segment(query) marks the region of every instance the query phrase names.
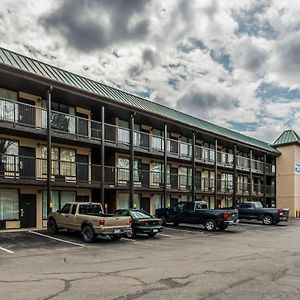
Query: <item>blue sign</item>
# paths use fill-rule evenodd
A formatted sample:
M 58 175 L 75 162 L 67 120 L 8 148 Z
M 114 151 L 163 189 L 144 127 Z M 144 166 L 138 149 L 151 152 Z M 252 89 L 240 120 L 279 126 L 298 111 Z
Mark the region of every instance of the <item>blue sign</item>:
M 295 173 L 299 175 L 300 175 L 300 163 L 295 163 Z

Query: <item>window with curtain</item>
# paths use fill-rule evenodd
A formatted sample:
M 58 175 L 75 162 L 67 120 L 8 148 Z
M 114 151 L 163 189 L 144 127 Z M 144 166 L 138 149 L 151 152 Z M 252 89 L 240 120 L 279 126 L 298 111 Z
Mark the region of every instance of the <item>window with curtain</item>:
M 60 150 L 60 175 L 66 176 L 69 177 L 75 177 L 76 175 L 76 163 L 75 161 L 76 157 L 76 153 L 74 149 L 70 149 L 62 148 Z
M 151 199 L 151 213 L 154 214 L 155 214 L 155 210 L 162 207 L 162 195 L 153 195 Z
M 187 186 L 188 180 L 187 171 L 188 173 L 187 168 L 188 167 L 180 167 L 178 171 L 180 178 L 180 185 L 183 186 Z
M 129 123 L 128 121 L 120 120 L 118 120 L 118 142 L 120 143 L 129 144 L 130 142 L 130 138 Z
M 18 220 L 19 218 L 19 199 L 18 190 L 10 189 L 0 189 L 0 220 Z
M 120 193 L 118 199 L 119 197 L 119 202 L 118 200 L 119 204 L 118 209 L 128 209 L 129 207 L 129 194 L 124 194 Z
M 134 124 L 133 140 L 135 146 L 140 146 L 141 144 L 141 134 L 140 132 L 141 128 L 140 124 Z
M 61 209 L 66 203 L 71 202 L 75 202 L 76 200 L 76 192 L 74 191 L 52 191 L 52 202 L 53 208 L 52 206 L 52 211 L 55 212 L 59 209 Z M 47 192 L 45 189 L 42 194 L 42 208 L 43 220 L 47 219 Z
M 4 172 L 18 172 L 19 170 L 19 156 L 18 158 L 19 150 L 19 146 L 17 141 L 15 141 L 4 139 L 0 139 L 0 173 L 4 174 Z
M 60 175 L 70 177 L 75 177 L 76 175 L 76 152 L 74 149 L 60 148 L 56 147 L 52 147 L 51 151 L 52 157 L 52 169 L 51 171 L 52 175 Z M 41 150 L 42 156 L 42 170 L 43 174 L 47 174 L 47 147 L 43 145 Z
M 138 160 L 134 160 L 133 167 L 134 168 L 133 173 L 133 179 L 135 182 L 139 182 L 140 180 L 140 169 L 139 171 L 140 167 L 139 169 L 140 162 Z
M 67 132 L 72 134 L 76 133 L 76 124 L 75 111 L 75 107 L 70 106 L 56 102 L 52 101 L 51 106 L 51 127 L 55 130 Z M 42 102 L 42 126 L 43 128 L 47 128 L 47 101 L 43 99 Z
M 119 156 L 118 161 L 118 181 L 128 181 L 129 179 L 129 159 L 127 158 L 120 158 Z
M 181 155 L 190 157 L 192 153 L 191 153 L 192 151 L 191 140 L 185 137 L 181 137 L 182 144 L 181 142 L 180 145 L 180 151 Z
M 9 122 L 17 121 L 18 113 L 18 105 L 14 102 L 18 100 L 18 94 L 17 92 L 1 88 L 0 89 L 0 120 L 11 121 Z
M 155 184 L 162 183 L 163 181 L 163 164 L 159 162 L 152 162 L 153 182 Z
M 55 212 L 59 209 L 60 209 L 59 202 L 59 191 L 52 191 L 52 211 Z M 44 221 L 46 218 L 47 220 L 47 192 L 45 189 L 42 193 L 42 213 Z
M 157 129 L 153 129 L 152 134 L 153 134 L 152 139 L 152 148 L 155 150 L 159 151 L 163 151 L 164 149 L 164 140 L 163 136 L 162 131 Z

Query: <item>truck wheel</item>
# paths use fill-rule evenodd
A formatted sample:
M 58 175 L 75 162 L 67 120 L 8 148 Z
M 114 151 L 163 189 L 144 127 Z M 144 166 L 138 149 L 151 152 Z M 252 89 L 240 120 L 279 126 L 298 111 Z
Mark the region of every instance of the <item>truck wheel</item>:
M 166 224 L 166 218 L 163 216 L 160 217 L 162 224 L 162 226 L 165 226 Z
M 227 229 L 228 228 L 228 224 L 221 224 L 223 225 L 219 225 L 219 227 L 218 227 L 220 231 L 223 231 Z
M 204 226 L 207 231 L 215 231 L 217 227 L 216 224 L 216 222 L 214 220 L 210 219 L 209 219 L 205 221 Z
M 153 232 L 149 232 L 151 233 L 148 233 L 149 238 L 150 237 L 153 237 L 157 234 Z
M 273 224 L 273 217 L 269 215 L 264 215 L 262 219 L 263 224 L 265 225 L 269 225 Z
M 93 241 L 95 237 L 95 235 L 93 230 L 90 225 L 85 225 L 82 230 L 82 238 L 84 242 L 89 243 L 93 242 Z
M 53 219 L 49 219 L 51 220 L 48 220 L 47 225 L 47 231 L 51 234 L 55 234 L 59 231 L 58 230 L 56 223 Z
M 122 236 L 117 234 L 113 234 L 115 235 L 110 235 L 110 238 L 115 241 L 116 241 L 120 240 Z
M 136 236 L 136 234 L 133 230 L 129 232 L 128 232 L 125 234 L 127 238 L 132 239 Z

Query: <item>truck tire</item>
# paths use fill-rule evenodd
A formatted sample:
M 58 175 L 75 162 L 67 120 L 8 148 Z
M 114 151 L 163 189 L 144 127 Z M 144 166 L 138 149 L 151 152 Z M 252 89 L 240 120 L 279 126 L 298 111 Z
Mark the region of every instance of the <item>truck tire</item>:
M 83 229 L 82 227 L 82 238 L 84 242 L 89 243 L 93 242 L 95 238 L 95 234 L 91 226 L 87 225 L 84 225 Z
M 166 217 L 162 216 L 160 217 L 162 224 L 162 226 L 165 226 L 167 222 Z
M 54 219 L 50 219 L 49 221 L 48 219 L 47 226 L 47 230 L 50 234 L 54 234 L 58 233 L 58 228 L 56 223 Z
M 149 237 L 153 237 L 157 234 L 155 232 L 151 232 L 149 233 L 148 234 Z
M 135 238 L 136 234 L 133 230 L 131 231 L 126 233 L 125 236 L 130 239 L 131 239 Z
M 209 219 L 204 222 L 204 226 L 207 231 L 215 231 L 217 228 L 216 222 L 214 220 L 210 219 Z
M 110 235 L 110 238 L 115 241 L 118 241 L 123 237 L 119 234 L 113 234 L 115 235 Z
M 270 215 L 265 215 L 262 217 L 262 221 L 264 225 L 272 225 L 274 221 L 272 216 Z
M 228 228 L 228 224 L 221 224 L 223 225 L 219 225 L 218 227 L 220 231 L 224 231 L 225 230 Z

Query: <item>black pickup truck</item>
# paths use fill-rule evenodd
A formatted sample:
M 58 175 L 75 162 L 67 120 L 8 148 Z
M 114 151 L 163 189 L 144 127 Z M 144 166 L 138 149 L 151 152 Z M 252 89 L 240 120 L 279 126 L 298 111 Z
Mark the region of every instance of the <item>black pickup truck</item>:
M 245 202 L 238 205 L 237 208 L 239 212 L 239 218 L 241 219 L 252 220 L 261 220 L 264 225 L 268 225 L 277 224 L 281 221 L 288 221 L 289 217 L 289 209 L 268 208 L 264 208 L 260 202 Z
M 176 227 L 181 223 L 192 224 L 202 224 L 207 231 L 213 231 L 217 229 L 221 230 L 225 230 L 229 225 L 233 225 L 238 224 L 238 210 L 234 209 L 207 209 L 207 203 L 203 201 L 181 201 L 171 208 L 164 208 L 156 209 L 156 216 L 162 220 L 164 225 L 167 222 L 173 222 Z

